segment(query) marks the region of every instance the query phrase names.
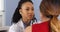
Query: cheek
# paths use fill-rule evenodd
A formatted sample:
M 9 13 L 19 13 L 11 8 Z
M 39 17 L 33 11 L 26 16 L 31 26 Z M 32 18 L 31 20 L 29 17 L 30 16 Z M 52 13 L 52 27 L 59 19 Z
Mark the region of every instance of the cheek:
M 34 12 L 31 14 L 34 15 Z
M 40 17 L 42 17 L 42 14 L 40 12 Z
M 27 13 L 23 13 L 23 16 L 27 16 Z
M 34 11 L 33 13 L 28 13 L 30 12 L 23 11 L 22 14 L 23 17 L 27 19 L 32 19 L 34 15 Z
M 40 13 L 40 17 L 41 19 L 44 18 L 44 15 Z
M 27 16 L 27 12 L 23 11 L 22 14 L 22 15 L 25 19 Z

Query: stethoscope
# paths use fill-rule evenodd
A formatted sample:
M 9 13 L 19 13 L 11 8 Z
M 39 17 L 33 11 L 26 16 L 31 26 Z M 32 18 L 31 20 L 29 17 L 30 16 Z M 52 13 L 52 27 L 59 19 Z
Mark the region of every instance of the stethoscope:
M 35 18 L 32 19 L 32 24 L 36 23 L 37 21 L 37 19 Z

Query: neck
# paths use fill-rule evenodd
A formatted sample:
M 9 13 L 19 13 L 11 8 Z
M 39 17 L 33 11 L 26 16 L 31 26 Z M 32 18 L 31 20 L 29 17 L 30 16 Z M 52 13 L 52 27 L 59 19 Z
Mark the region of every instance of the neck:
M 30 22 L 30 20 L 25 18 L 22 18 L 22 20 L 25 24 L 29 24 Z
M 51 19 L 49 18 L 43 18 L 42 20 L 43 22 L 48 21 Z

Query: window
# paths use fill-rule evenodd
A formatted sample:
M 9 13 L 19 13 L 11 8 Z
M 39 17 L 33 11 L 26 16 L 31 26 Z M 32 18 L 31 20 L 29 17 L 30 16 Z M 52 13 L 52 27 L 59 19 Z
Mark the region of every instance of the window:
M 0 0 L 0 27 L 4 26 L 4 11 L 3 13 L 4 9 L 4 0 Z

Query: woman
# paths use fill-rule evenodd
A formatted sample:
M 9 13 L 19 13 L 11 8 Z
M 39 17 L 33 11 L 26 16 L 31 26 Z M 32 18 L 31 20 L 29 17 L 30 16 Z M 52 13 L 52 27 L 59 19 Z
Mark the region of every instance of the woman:
M 51 16 L 50 20 L 46 22 L 40 24 L 36 24 L 32 26 L 32 32 L 60 32 L 60 22 L 57 17 L 59 16 L 60 12 L 60 0 L 42 0 L 40 7 L 40 13 L 41 11 L 44 15 L 49 16 Z M 36 27 L 37 27 L 37 28 L 36 29 Z
M 15 23 L 10 27 L 9 32 L 23 32 L 24 29 L 29 26 L 33 24 L 34 23 L 36 18 L 34 16 L 34 11 L 33 2 L 30 0 L 20 0 L 16 9 L 12 18 L 12 23 Z

